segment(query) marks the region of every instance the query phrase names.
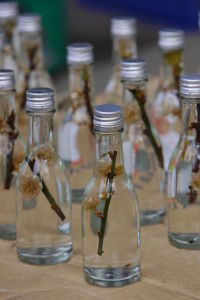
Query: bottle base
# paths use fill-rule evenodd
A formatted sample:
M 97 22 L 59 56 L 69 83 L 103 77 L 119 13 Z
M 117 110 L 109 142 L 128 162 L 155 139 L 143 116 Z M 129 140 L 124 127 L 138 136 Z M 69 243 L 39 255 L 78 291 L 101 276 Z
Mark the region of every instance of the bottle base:
M 178 248 L 186 249 L 191 250 L 196 250 L 200 249 L 200 233 L 173 233 L 169 232 L 168 235 L 169 240 L 172 245 Z
M 75 203 L 81 203 L 83 198 L 84 189 L 72 189 L 72 202 Z
M 16 225 L 14 224 L 0 224 L 0 238 L 2 239 L 11 240 L 15 240 L 16 238 Z
M 84 267 L 83 270 L 86 281 L 91 284 L 103 287 L 119 287 L 133 283 L 139 280 L 140 276 L 140 266 L 138 265 L 136 266 L 117 268 L 98 268 Z
M 61 263 L 66 261 L 70 259 L 72 255 L 72 242 L 71 244 L 66 246 L 50 247 L 30 248 L 17 248 L 17 251 L 19 260 L 25 263 L 37 265 L 49 265 Z
M 166 214 L 166 210 L 165 209 L 162 209 L 158 210 L 141 210 L 140 215 L 140 224 L 141 226 L 150 225 L 154 224 L 161 223 L 163 222 Z

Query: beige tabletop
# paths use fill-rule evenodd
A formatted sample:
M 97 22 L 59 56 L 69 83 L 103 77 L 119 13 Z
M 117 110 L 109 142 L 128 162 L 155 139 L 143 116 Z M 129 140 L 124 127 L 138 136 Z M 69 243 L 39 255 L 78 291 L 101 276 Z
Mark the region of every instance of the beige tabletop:
M 0 299 L 7 299 L 16 300 L 20 299 L 29 300 L 64 300 L 113 299 L 117 300 L 125 299 L 166 300 L 164 299 L 177 300 L 200 299 L 200 251 L 179 250 L 169 244 L 167 237 L 167 228 L 166 224 L 155 225 L 141 228 L 142 244 L 142 276 L 139 282 L 120 288 L 103 288 L 90 285 L 85 282 L 82 272 L 81 241 L 81 206 L 78 204 L 73 204 L 73 245 L 74 253 L 72 259 L 66 263 L 52 266 L 34 266 L 22 263 L 18 261 L 16 253 L 15 241 L 0 241 Z

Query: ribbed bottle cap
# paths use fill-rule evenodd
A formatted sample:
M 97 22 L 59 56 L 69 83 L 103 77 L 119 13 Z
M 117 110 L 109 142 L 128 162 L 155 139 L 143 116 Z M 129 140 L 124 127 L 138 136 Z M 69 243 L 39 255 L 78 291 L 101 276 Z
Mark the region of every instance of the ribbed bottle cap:
M 55 110 L 54 91 L 55 90 L 48 88 L 43 87 L 39 88 L 36 88 L 28 89 L 26 93 L 26 111 L 28 112 L 37 113 L 42 112 L 40 113 L 50 112 Z
M 17 17 L 18 13 L 18 4 L 15 2 L 1 2 L 0 5 L 0 20 L 5 20 L 3 21 L 7 20 L 12 19 Z
M 112 104 L 103 104 L 95 107 L 94 112 L 94 118 L 93 122 L 95 130 L 103 132 L 114 132 L 123 129 L 123 125 L 122 110 L 120 106 Z
M 23 14 L 18 17 L 17 23 L 18 31 L 20 32 L 29 33 L 40 32 L 41 30 L 41 16 L 37 14 Z
M 187 98 L 200 98 L 200 75 L 192 74 L 188 75 L 185 75 L 181 76 L 180 85 L 180 93 L 182 97 Z
M 137 33 L 136 26 L 136 19 L 132 18 L 115 18 L 111 19 L 111 34 L 114 36 L 129 36 L 134 35 Z
M 147 78 L 146 63 L 144 60 L 140 59 L 129 59 L 127 60 L 121 61 L 121 78 L 122 80 L 126 80 L 131 82 L 135 82 L 139 81 L 144 80 Z
M 14 72 L 13 70 L 5 69 L 0 69 L 0 91 L 7 91 L 14 90 L 15 88 L 15 81 Z
M 158 44 L 162 51 L 169 51 L 178 49 L 182 49 L 184 45 L 184 33 L 182 30 L 176 29 L 163 29 L 159 31 L 159 37 Z
M 70 64 L 88 64 L 93 63 L 93 46 L 89 43 L 74 43 L 67 46 L 67 63 Z

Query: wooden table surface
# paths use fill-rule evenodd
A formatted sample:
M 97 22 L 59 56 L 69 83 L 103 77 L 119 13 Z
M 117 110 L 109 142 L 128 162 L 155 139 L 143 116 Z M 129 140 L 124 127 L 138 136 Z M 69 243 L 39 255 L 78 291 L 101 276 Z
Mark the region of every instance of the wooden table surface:
M 74 254 L 71 260 L 66 263 L 50 266 L 35 266 L 22 263 L 17 259 L 15 242 L 0 240 L 0 299 L 22 300 L 68 300 L 109 299 L 125 299 L 166 300 L 164 299 L 177 300 L 200 299 L 200 251 L 179 250 L 169 244 L 167 237 L 167 228 L 166 224 L 155 225 L 141 228 L 142 246 L 142 276 L 139 282 L 120 288 L 103 288 L 90 285 L 84 280 L 82 269 L 81 244 L 81 208 L 80 204 L 73 204 L 73 244 Z

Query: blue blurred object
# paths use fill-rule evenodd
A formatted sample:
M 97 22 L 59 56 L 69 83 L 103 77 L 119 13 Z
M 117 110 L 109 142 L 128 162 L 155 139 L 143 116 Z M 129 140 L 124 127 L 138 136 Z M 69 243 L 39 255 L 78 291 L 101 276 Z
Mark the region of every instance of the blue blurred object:
M 160 0 L 100 0 L 79 0 L 79 3 L 84 6 L 98 10 L 108 11 L 116 14 L 133 16 L 141 20 L 164 26 L 173 26 L 188 30 L 198 30 L 198 11 L 200 11 L 200 0 L 168 0 L 164 1 Z

